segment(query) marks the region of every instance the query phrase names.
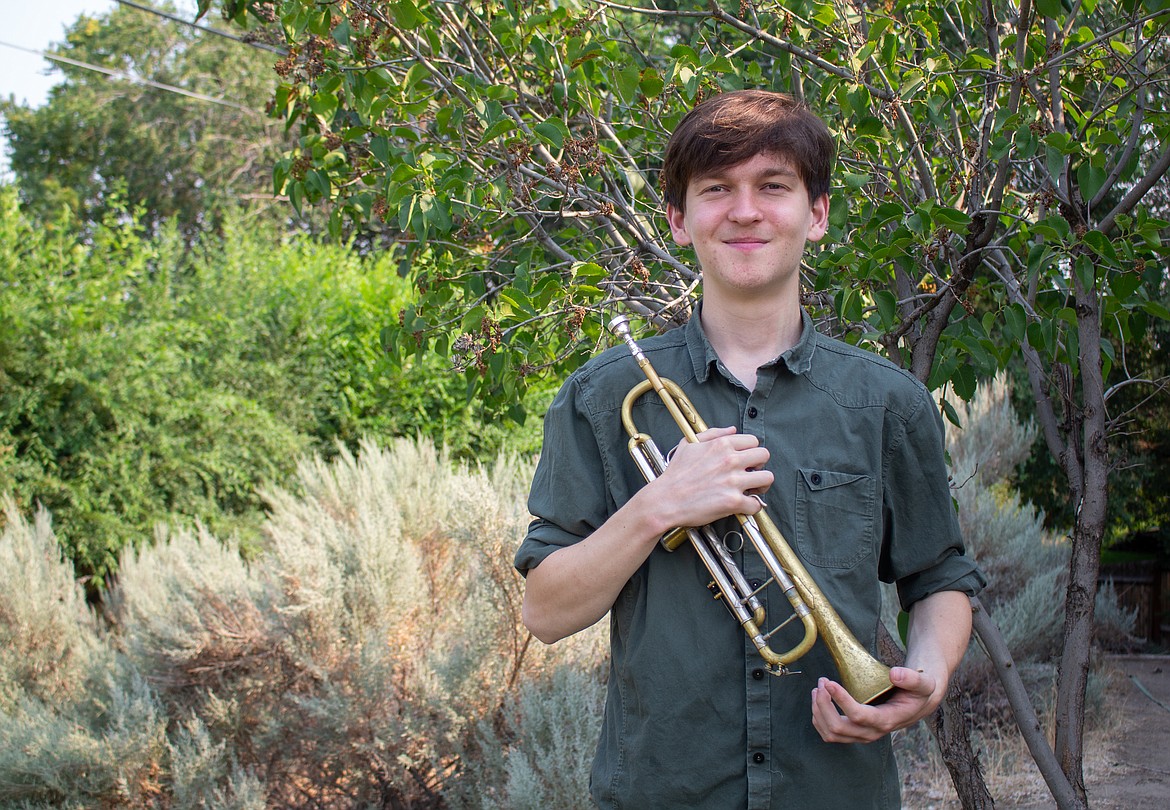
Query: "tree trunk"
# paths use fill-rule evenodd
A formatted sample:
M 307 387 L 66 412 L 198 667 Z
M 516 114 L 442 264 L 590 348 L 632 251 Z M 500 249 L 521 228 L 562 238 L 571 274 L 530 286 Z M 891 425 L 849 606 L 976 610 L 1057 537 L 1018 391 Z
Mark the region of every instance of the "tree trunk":
M 1052 749 L 1002 634 L 978 598 L 972 597 L 973 625 L 976 636 L 996 671 L 1007 696 L 1016 724 L 1054 799 L 1058 810 L 1076 810 L 1082 806 L 1075 792 L 1065 776 Z
M 1065 466 L 1070 475 L 1071 490 L 1077 498 L 1065 612 L 1063 652 L 1060 663 L 1056 710 L 1056 753 L 1063 771 L 1076 792 L 1082 806 L 1087 807 L 1083 770 L 1084 705 L 1089 670 L 1100 553 L 1105 530 L 1109 463 L 1105 429 L 1105 402 L 1100 350 L 1099 293 L 1096 287 L 1086 289 L 1074 271 L 1081 389 L 1081 412 L 1071 422 L 1070 427 L 1080 426 L 1080 447 L 1075 444 L 1077 435 L 1070 435 Z
M 987 786 L 978 758 L 971 745 L 971 725 L 968 717 L 962 708 L 962 693 L 952 680 L 942 704 L 930 719 L 929 726 L 936 739 L 957 795 L 964 810 L 990 810 L 996 806 Z

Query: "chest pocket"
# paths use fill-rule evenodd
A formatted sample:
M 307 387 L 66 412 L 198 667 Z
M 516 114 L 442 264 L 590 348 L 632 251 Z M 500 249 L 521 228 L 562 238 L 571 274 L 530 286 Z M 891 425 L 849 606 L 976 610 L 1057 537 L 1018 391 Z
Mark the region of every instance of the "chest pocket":
M 797 483 L 796 506 L 797 545 L 801 555 L 809 564 L 829 568 L 852 568 L 872 551 L 875 502 L 875 481 L 870 475 L 815 469 L 800 469 Z

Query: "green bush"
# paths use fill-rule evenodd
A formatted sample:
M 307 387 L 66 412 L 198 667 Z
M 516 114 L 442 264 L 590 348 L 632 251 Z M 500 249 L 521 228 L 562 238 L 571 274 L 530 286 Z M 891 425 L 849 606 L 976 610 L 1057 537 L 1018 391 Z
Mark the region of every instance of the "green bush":
M 249 551 L 256 543 L 264 504 L 258 489 L 291 480 L 297 458 L 309 451 L 331 456 L 341 444 L 355 451 L 361 437 L 429 436 L 459 458 L 494 453 L 506 437 L 519 449 L 536 445 L 536 419 L 522 432 L 465 401 L 466 380 L 434 358 L 397 367 L 381 349 L 380 332 L 408 294 L 391 255 L 363 257 L 350 250 L 251 226 L 242 216 L 228 217 L 221 233 L 190 245 L 171 231 L 145 238 L 127 211 L 91 228 L 88 238 L 67 221 L 47 229 L 21 211 L 12 188 L 0 188 L 0 492 L 11 492 L 27 515 L 39 504 L 51 510 L 67 553 L 93 588 L 115 571 L 118 553 L 151 537 L 156 524 L 201 521 L 221 537 L 238 532 Z

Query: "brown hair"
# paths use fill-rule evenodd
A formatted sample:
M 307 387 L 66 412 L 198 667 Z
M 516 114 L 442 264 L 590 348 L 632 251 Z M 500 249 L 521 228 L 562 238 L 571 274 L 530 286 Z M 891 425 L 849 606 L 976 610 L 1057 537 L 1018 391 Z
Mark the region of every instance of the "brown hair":
M 743 90 L 723 93 L 703 101 L 686 115 L 675 130 L 667 146 L 662 169 L 661 182 L 666 201 L 680 211 L 685 211 L 685 192 L 692 178 L 744 162 L 762 153 L 771 153 L 790 161 L 808 190 L 810 202 L 829 192 L 835 146 L 827 127 L 806 105 L 785 94 L 760 90 Z

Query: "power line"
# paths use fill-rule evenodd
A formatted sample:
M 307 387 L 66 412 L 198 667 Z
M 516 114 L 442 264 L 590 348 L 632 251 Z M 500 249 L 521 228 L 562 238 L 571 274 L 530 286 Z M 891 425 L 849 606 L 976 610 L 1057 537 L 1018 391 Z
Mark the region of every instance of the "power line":
M 233 108 L 249 114 L 260 116 L 259 112 L 234 102 L 198 93 L 174 86 L 165 84 L 124 72 L 84 62 L 60 55 L 16 45 L 8 42 L 0 41 L 0 45 L 39 56 L 51 60 L 94 71 L 166 91 L 203 101 Z
M 176 22 L 253 47 L 265 50 L 280 55 L 287 55 L 287 50 L 264 43 L 249 40 L 209 26 L 205 26 L 182 18 L 176 15 L 126 0 L 116 0 L 119 4 L 161 17 Z

